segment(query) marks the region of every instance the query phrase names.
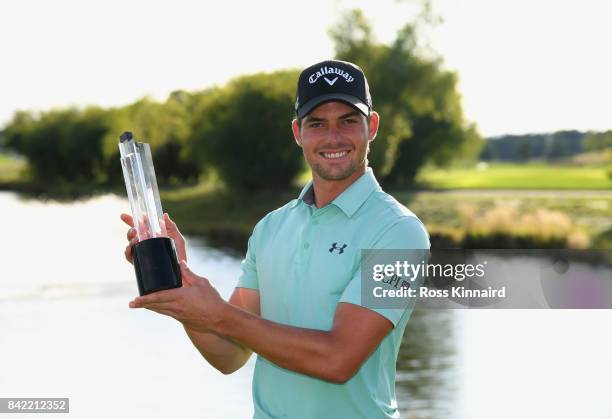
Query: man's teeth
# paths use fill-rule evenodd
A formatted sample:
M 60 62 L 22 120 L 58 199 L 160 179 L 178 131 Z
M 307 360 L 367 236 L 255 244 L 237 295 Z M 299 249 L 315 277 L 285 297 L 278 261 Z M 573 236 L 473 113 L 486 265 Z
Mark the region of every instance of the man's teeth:
M 343 152 L 329 153 L 322 153 L 325 158 L 330 158 L 334 159 L 335 158 L 339 158 L 344 156 L 349 152 L 345 151 L 341 151 Z

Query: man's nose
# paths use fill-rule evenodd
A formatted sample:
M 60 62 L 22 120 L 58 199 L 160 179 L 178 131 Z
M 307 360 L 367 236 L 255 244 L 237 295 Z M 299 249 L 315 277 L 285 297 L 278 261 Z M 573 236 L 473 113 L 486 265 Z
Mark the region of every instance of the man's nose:
M 340 138 L 340 135 L 338 127 L 334 124 L 330 124 L 329 126 L 328 133 L 328 140 L 333 142 L 337 142 Z

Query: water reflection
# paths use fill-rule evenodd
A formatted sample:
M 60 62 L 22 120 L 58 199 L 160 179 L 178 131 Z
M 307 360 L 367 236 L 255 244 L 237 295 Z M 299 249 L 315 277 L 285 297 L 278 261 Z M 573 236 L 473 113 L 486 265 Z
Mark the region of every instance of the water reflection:
M 0 192 L 0 209 L 4 218 L 0 268 L 0 397 L 71 397 L 71 418 L 106 418 L 121 412 L 122 416 L 157 418 L 202 418 L 211 419 L 248 418 L 252 415 L 251 386 L 254 358 L 241 371 L 225 377 L 206 364 L 189 342 L 178 322 L 143 310 L 129 310 L 126 303 L 137 293 L 134 271 L 121 257 L 126 229 L 117 214 L 130 210 L 127 201 L 110 195 L 72 204 L 22 201 L 12 193 Z M 612 310 L 415 310 L 407 326 L 398 359 L 397 388 L 398 403 L 404 419 L 575 418 L 597 419 L 612 418 L 612 404 L 609 395 L 612 384 Z M 211 248 L 205 239 L 187 237 L 190 264 L 194 271 L 209 278 L 223 296 L 228 298 L 238 278 L 241 255 Z
M 73 418 L 101 419 L 116 416 L 158 418 L 204 418 L 209 419 L 248 418 L 252 415 L 251 384 L 254 358 L 236 374 L 224 376 L 207 364 L 189 342 L 180 324 L 172 319 L 144 310 L 130 310 L 126 304 L 138 293 L 133 268 L 122 258 L 126 229 L 117 215 L 130 210 L 127 201 L 111 195 L 71 204 L 52 202 L 22 201 L 12 193 L 0 193 L 0 208 L 4 221 L 0 260 L 0 397 L 71 397 L 70 413 Z M 208 248 L 202 240 L 188 238 L 191 267 L 198 272 L 207 275 L 222 295 L 227 296 L 236 282 L 239 259 Z
M 399 407 L 403 417 L 407 419 L 419 418 L 452 418 L 456 412 L 457 380 L 459 375 L 457 345 L 458 335 L 456 318 L 451 310 L 415 310 L 412 315 L 405 330 L 403 341 L 398 357 L 396 383 L 396 389 Z

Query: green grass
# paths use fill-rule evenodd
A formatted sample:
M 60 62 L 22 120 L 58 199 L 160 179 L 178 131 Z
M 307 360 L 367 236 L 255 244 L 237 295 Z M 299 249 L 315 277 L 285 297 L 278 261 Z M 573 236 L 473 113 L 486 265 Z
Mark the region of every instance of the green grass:
M 607 174 L 606 166 L 564 166 L 539 163 L 519 164 L 493 163 L 479 170 L 475 167 L 467 168 L 425 168 L 419 175 L 417 179 L 418 184 L 433 189 L 594 189 L 612 189 L 612 181 Z
M 0 184 L 10 184 L 19 181 L 21 176 L 21 172 L 25 169 L 26 163 L 23 159 L 19 159 L 9 156 L 5 154 L 0 154 Z

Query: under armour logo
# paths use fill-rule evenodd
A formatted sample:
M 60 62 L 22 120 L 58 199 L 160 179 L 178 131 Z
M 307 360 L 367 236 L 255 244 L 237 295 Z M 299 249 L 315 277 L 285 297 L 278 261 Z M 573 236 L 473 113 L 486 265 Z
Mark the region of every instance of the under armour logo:
M 333 86 L 333 84 L 337 81 L 338 77 L 337 75 L 335 78 L 331 80 L 326 77 L 323 77 L 326 82 L 331 86 Z
M 344 253 L 344 250 L 347 246 L 347 244 L 343 244 L 342 247 L 338 247 L 337 244 L 339 243 L 335 242 L 334 242 L 329 250 L 330 253 L 333 253 L 334 250 L 338 250 L 339 251 L 338 254 L 340 254 Z

